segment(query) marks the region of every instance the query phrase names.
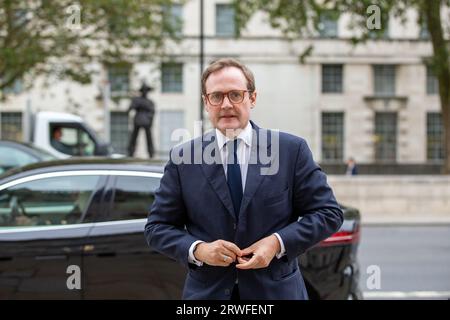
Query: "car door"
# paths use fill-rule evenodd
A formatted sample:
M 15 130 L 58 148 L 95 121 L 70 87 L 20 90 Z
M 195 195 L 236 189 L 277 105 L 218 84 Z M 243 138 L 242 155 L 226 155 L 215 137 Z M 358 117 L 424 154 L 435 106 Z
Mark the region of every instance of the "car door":
M 79 175 L 75 172 L 55 172 L 51 173 L 39 174 L 18 179 L 0 186 L 0 299 L 80 299 L 83 293 L 82 254 L 85 247 L 88 233 L 93 224 L 83 223 L 84 215 L 94 207 L 93 200 L 100 191 L 105 178 L 97 175 Z
M 86 285 L 85 290 L 85 298 L 92 299 L 180 299 L 186 272 L 181 265 L 149 248 L 144 237 L 144 229 L 150 206 L 153 202 L 154 192 L 159 185 L 160 173 L 130 172 L 129 173 L 112 175 L 104 200 L 104 211 L 90 233 L 89 238 L 92 251 L 85 253 L 84 264 Z

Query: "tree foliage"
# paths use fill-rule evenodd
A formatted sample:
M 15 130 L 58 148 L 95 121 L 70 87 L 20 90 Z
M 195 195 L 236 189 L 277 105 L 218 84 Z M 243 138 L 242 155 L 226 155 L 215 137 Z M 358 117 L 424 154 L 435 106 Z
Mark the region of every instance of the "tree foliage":
M 407 22 L 407 9 L 414 9 L 418 14 L 417 23 L 421 26 L 426 25 L 433 48 L 433 53 L 426 63 L 431 66 L 438 80 L 443 123 L 445 135 L 444 140 L 445 157 L 444 168 L 444 173 L 450 173 L 450 76 L 449 41 L 445 37 L 445 33 L 450 34 L 450 19 L 443 10 L 450 8 L 450 0 L 306 0 L 302 1 L 286 0 L 253 0 L 241 1 L 235 0 L 234 4 L 236 11 L 236 20 L 238 28 L 243 29 L 255 12 L 260 11 L 265 12 L 272 27 L 282 30 L 287 39 L 314 36 L 317 32 L 321 16 L 329 11 L 336 14 L 347 13 L 352 14 L 350 28 L 356 31 L 354 36 L 348 40 L 355 44 L 372 39 L 383 38 L 389 17 L 397 18 L 403 23 Z M 381 28 L 373 30 L 367 29 L 367 21 L 372 13 L 368 9 L 375 6 L 380 12 Z M 306 53 L 310 54 L 314 48 L 308 48 Z M 304 61 L 305 56 L 303 54 L 300 60 Z
M 169 16 L 173 0 L 4 0 L 0 0 L 0 90 L 14 83 L 14 81 L 28 75 L 33 79 L 40 74 L 55 74 L 60 78 L 68 78 L 83 83 L 90 82 L 92 71 L 88 68 L 92 62 L 108 63 L 125 62 L 134 62 L 138 60 L 155 58 L 164 52 L 165 39 L 172 38 L 176 40 L 179 23 Z

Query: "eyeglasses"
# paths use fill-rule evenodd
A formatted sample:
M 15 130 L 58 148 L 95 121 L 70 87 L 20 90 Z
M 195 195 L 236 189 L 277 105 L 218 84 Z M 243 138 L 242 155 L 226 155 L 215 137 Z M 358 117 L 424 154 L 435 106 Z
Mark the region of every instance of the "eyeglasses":
M 222 104 L 225 96 L 226 95 L 231 103 L 237 104 L 242 102 L 244 98 L 245 92 L 252 92 L 248 90 L 230 90 L 232 91 L 224 92 L 218 92 L 220 91 L 209 93 L 210 94 L 205 94 L 206 98 L 211 105 L 214 106 L 218 106 Z

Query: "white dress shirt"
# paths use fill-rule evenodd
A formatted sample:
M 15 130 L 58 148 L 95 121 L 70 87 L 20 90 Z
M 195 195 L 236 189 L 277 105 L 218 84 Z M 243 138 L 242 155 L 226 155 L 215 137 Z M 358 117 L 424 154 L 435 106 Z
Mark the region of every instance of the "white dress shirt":
M 252 138 L 253 131 L 250 122 L 248 122 L 246 127 L 241 131 L 237 137 L 237 138 L 242 140 L 238 143 L 237 154 L 238 162 L 240 165 L 243 192 L 244 194 L 249 161 L 251 152 Z M 215 129 L 216 137 L 224 170 L 225 176 L 227 178 L 227 162 L 228 156 L 227 144 L 231 139 L 227 137 L 221 132 L 217 129 Z M 189 251 L 189 255 L 188 259 L 189 263 L 193 263 L 199 266 L 203 265 L 203 263 L 195 259 L 193 252 L 198 244 L 205 241 L 198 240 L 194 242 L 191 246 Z M 285 253 L 285 249 L 284 244 L 281 238 L 278 233 L 273 233 L 278 239 L 280 243 L 281 251 L 277 254 L 277 258 L 281 258 Z

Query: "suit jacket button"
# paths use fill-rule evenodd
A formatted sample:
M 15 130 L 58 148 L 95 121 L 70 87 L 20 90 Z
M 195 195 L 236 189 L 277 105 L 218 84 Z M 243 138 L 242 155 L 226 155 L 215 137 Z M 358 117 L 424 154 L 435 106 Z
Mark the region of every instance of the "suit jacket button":
M 233 225 L 233 229 L 236 230 L 237 226 L 235 222 Z
M 225 291 L 225 295 L 230 295 L 231 292 L 230 289 L 226 289 Z

